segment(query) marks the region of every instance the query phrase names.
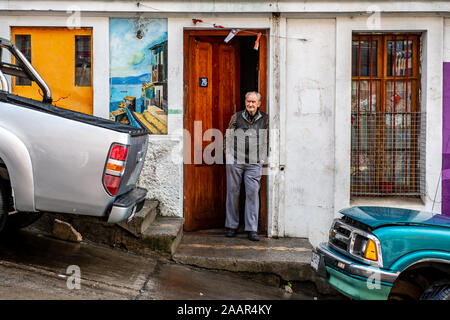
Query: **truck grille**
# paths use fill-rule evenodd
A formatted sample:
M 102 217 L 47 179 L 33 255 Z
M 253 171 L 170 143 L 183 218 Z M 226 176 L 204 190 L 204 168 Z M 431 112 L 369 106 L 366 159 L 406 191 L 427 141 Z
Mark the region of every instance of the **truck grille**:
M 348 251 L 348 250 L 350 243 L 351 234 L 352 230 L 349 226 L 338 220 L 335 220 L 335 221 L 330 231 L 330 235 L 329 242 L 336 247 L 344 251 Z

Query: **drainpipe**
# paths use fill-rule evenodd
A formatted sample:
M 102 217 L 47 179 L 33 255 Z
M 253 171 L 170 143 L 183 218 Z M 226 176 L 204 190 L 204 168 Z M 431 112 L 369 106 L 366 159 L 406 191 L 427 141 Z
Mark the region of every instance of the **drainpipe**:
M 269 76 L 270 82 L 270 100 L 269 109 L 270 123 L 269 142 L 270 146 L 268 176 L 268 212 L 268 235 L 272 237 L 284 236 L 284 232 L 280 232 L 280 215 L 284 196 L 282 195 L 280 187 L 284 184 L 284 173 L 280 166 L 280 100 L 280 12 L 273 12 L 271 18 L 270 43 L 269 42 L 270 52 L 270 72 Z

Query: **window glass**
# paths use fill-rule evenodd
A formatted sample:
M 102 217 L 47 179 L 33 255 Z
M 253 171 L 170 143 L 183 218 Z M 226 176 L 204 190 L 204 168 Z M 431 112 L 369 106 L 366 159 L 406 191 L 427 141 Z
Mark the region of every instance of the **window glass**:
M 412 76 L 412 58 L 413 54 L 412 45 L 412 40 L 408 40 L 408 46 L 406 45 L 407 41 L 405 40 L 396 40 L 392 41 L 387 41 L 387 75 L 390 76 L 396 75 L 397 76 L 405 76 L 408 72 L 408 76 Z
M 377 81 L 371 81 L 373 82 L 362 80 L 360 81 L 352 81 L 352 112 L 375 112 L 376 110 L 377 98 L 378 94 L 377 89 Z M 358 101 L 358 94 L 359 96 L 359 104 Z
M 370 63 L 372 60 L 372 76 L 377 76 L 377 41 L 373 40 L 374 41 L 352 41 L 352 76 L 370 76 Z M 359 61 L 361 57 L 361 62 Z
M 412 110 L 412 81 L 404 82 L 406 81 L 395 81 L 395 86 L 393 81 L 387 81 L 386 84 L 385 98 L 386 98 L 385 104 L 385 108 L 386 112 L 407 112 Z M 408 99 L 406 99 L 406 95 L 408 95 Z
M 91 36 L 85 35 L 79 35 L 75 37 L 75 86 L 91 86 Z
M 22 52 L 28 61 L 32 62 L 31 59 L 31 35 L 15 35 L 15 45 L 18 49 L 18 50 Z M 32 82 L 31 80 L 25 78 L 15 77 L 16 85 L 25 86 L 31 86 Z

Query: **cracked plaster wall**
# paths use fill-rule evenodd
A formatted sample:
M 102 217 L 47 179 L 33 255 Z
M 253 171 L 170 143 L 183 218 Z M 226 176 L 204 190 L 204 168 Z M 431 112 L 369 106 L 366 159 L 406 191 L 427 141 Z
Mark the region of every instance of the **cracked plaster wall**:
M 148 190 L 147 199 L 155 199 L 159 201 L 159 213 L 164 216 L 172 216 L 183 217 L 182 195 L 183 189 L 183 166 L 176 160 L 181 141 L 183 140 L 177 138 L 169 137 L 158 138 L 154 137 L 150 137 L 146 157 L 145 164 L 143 168 L 138 182 L 139 186 L 146 188 Z
M 335 19 L 287 19 L 287 61 L 286 84 L 287 88 L 286 105 L 286 146 L 285 193 L 285 236 L 300 237 L 307 237 L 313 245 L 326 240 L 333 215 L 334 191 L 334 128 L 335 96 L 335 37 L 331 36 L 335 34 Z M 304 41 L 288 40 L 301 37 Z

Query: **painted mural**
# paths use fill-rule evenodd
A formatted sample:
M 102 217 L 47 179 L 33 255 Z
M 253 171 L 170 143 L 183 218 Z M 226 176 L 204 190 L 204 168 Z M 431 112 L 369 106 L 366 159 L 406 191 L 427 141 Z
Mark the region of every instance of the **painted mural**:
M 168 112 L 167 99 L 167 19 L 138 19 L 110 18 L 110 119 L 117 122 L 129 124 L 142 128 L 146 128 L 151 134 L 167 134 L 167 116 Z

